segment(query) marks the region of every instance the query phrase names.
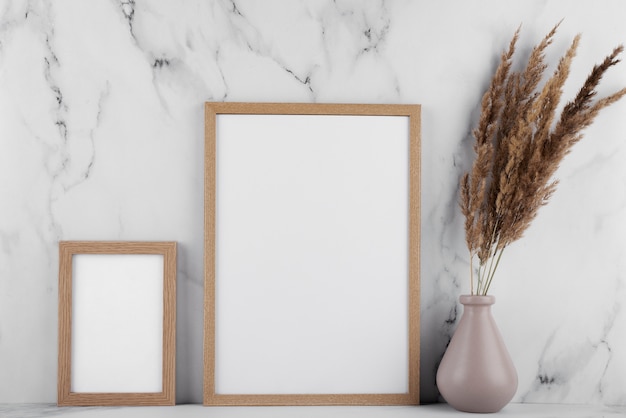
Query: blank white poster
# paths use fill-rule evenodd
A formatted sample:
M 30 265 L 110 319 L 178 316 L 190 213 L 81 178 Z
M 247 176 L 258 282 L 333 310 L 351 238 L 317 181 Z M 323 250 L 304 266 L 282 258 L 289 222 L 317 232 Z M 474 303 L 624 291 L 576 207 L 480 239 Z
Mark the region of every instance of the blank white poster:
M 409 118 L 401 116 L 253 115 L 217 115 L 216 156 L 216 324 L 215 393 L 220 394 L 337 394 L 408 393 L 408 272 Z
M 77 254 L 72 257 L 72 348 L 71 391 L 86 393 L 149 393 L 162 392 L 163 335 L 163 256 L 158 254 L 138 255 Z

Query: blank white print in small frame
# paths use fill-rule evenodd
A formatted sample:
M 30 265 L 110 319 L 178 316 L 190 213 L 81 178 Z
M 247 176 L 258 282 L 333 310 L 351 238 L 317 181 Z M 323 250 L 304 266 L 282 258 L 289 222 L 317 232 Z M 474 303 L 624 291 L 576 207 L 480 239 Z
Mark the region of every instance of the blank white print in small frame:
M 205 107 L 206 127 L 205 156 L 205 348 L 204 405 L 248 405 L 419 404 L 419 287 L 420 105 L 281 104 L 273 103 L 207 103 Z
M 176 242 L 119 242 L 63 241 L 59 243 L 59 350 L 58 405 L 173 405 L 175 401 L 175 311 L 176 289 Z

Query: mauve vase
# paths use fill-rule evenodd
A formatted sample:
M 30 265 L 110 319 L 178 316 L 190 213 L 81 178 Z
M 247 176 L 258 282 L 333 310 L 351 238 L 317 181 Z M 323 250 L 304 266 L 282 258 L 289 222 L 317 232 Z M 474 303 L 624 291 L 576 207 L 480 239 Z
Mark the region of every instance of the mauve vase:
M 516 370 L 492 315 L 491 307 L 495 302 L 495 296 L 478 296 L 462 295 L 459 301 L 465 306 L 461 319 L 440 364 L 437 374 L 437 386 L 444 399 L 452 406 L 461 411 L 479 413 L 492 413 L 501 410 L 513 397 L 517 389 L 518 382 Z

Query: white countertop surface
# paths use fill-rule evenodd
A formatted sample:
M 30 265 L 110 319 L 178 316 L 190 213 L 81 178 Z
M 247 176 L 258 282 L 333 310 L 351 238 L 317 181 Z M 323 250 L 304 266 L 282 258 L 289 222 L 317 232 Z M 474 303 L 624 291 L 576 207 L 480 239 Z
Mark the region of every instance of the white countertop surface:
M 417 417 L 452 417 L 469 414 L 458 412 L 446 404 L 437 404 L 417 406 L 347 406 L 343 407 L 331 406 L 302 407 L 206 407 L 199 405 L 181 405 L 170 407 L 66 407 L 60 408 L 50 404 L 0 404 L 0 418 L 11 418 L 58 417 L 85 418 L 138 418 L 145 417 L 156 418 L 165 417 L 188 418 L 202 417 L 221 418 L 269 418 L 296 417 L 301 418 L 334 417 L 384 418 Z M 573 418 L 602 417 L 626 417 L 626 406 L 613 407 L 580 405 L 530 404 L 511 404 L 495 415 L 511 417 Z

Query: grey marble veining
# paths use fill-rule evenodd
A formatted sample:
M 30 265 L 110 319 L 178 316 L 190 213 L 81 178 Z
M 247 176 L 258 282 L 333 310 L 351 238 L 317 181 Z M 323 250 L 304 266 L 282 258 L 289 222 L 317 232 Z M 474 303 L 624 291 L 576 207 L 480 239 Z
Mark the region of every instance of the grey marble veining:
M 4 418 L 30 418 L 53 417 L 62 417 L 66 416 L 71 417 L 78 417 L 93 412 L 97 413 L 111 411 L 120 408 L 110 407 L 58 407 L 53 404 L 0 404 L 0 415 Z
M 480 100 L 502 51 L 521 22 L 520 53 L 523 58 L 555 23 L 565 18 L 547 58 L 553 67 L 576 32 L 584 34 L 563 98 L 572 98 L 588 71 L 626 37 L 626 3 L 621 0 L 527 0 L 444 0 L 290 1 L 201 0 L 177 2 L 159 0 L 29 1 L 0 1 L 0 402 L 54 402 L 56 396 L 57 320 L 57 240 L 175 240 L 179 242 L 177 401 L 200 403 L 202 396 L 203 101 L 240 101 L 402 103 L 422 103 L 422 258 L 421 391 L 424 402 L 438 399 L 434 379 L 437 364 L 462 312 L 456 298 L 469 290 L 468 255 L 464 246 L 463 221 L 457 205 L 459 176 L 471 165 L 471 131 L 478 117 Z M 560 187 L 521 241 L 506 251 L 491 292 L 498 297 L 494 312 L 521 378 L 515 401 L 626 405 L 626 117 L 626 100 L 603 112 L 559 169 Z M 624 63 L 608 73 L 599 90 L 605 95 L 626 85 Z

